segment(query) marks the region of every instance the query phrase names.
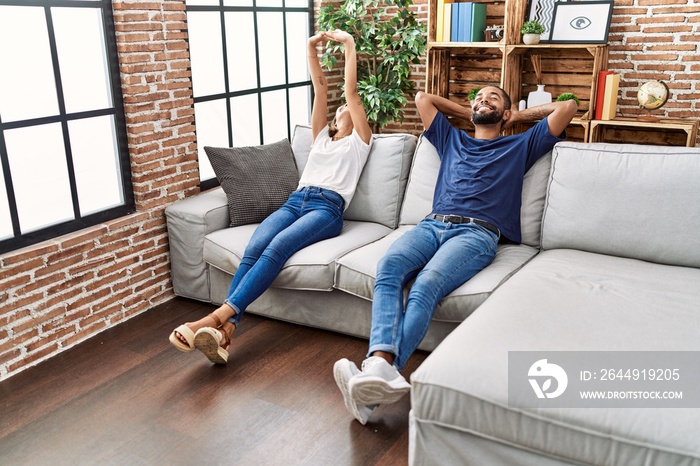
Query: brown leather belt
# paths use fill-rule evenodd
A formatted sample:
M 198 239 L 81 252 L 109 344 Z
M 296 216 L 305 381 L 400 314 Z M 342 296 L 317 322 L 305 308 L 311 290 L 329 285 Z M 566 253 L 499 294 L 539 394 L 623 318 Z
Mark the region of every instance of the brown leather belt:
M 431 218 L 443 222 L 447 223 L 460 224 L 473 223 L 481 226 L 493 233 L 500 238 L 500 230 L 494 225 L 488 222 L 474 218 L 468 217 L 464 217 L 457 215 L 452 215 L 430 214 L 425 218 Z

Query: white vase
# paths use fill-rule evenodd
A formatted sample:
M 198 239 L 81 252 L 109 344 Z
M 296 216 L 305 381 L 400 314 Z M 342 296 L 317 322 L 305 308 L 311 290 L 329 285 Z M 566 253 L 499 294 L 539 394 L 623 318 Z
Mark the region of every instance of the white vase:
M 539 84 L 537 86 L 537 91 L 530 92 L 528 95 L 527 104 L 527 108 L 529 108 L 544 104 L 552 103 L 552 98 L 551 93 L 544 91 L 545 85 Z
M 527 45 L 534 45 L 539 43 L 541 38 L 540 34 L 524 34 L 523 37 L 523 43 Z

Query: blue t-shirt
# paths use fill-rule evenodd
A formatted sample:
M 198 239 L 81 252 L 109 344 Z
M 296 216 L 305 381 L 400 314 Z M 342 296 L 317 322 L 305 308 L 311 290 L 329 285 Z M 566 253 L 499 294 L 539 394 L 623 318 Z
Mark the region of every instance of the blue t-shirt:
M 433 213 L 438 214 L 471 217 L 490 222 L 499 228 L 503 236 L 516 243 L 521 242 L 520 215 L 522 186 L 525 173 L 541 157 L 552 149 L 555 144 L 563 139 L 550 135 L 546 117 L 524 133 L 484 140 L 471 137 L 466 132 L 452 126 L 442 113 L 438 112 L 430 127 L 423 134 L 435 147 L 441 161 L 433 202 Z

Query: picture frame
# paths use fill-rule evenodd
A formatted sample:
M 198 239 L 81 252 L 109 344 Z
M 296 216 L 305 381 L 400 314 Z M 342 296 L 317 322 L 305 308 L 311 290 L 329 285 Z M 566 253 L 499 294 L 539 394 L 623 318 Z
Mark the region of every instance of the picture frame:
M 554 7 L 550 39 L 549 43 L 607 43 L 613 9 L 613 0 L 596 0 L 589 1 L 555 2 Z
M 529 0 L 528 21 L 532 20 L 536 20 L 544 26 L 545 30 L 540 36 L 540 43 L 545 43 L 549 42 L 553 23 L 553 16 L 555 4 L 561 2 L 565 2 L 568 0 Z

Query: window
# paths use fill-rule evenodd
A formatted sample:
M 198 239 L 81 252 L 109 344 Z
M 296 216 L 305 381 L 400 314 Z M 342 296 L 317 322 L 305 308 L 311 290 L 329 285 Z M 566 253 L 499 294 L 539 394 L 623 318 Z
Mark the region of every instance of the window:
M 307 69 L 306 44 L 313 26 L 313 6 L 308 0 L 187 0 L 186 4 L 200 172 L 201 187 L 206 189 L 217 184 L 213 170 L 204 151 L 204 146 L 233 147 L 266 144 L 286 138 L 290 139 L 295 124 L 308 124 L 310 117 L 312 88 Z
M 116 43 L 110 2 L 83 0 L 36 0 L 30 3 L 22 0 L 0 0 L 0 140 L 0 179 L 4 180 L 0 193 L 0 254 L 133 212 L 133 202 L 118 65 L 109 60 L 116 57 Z

